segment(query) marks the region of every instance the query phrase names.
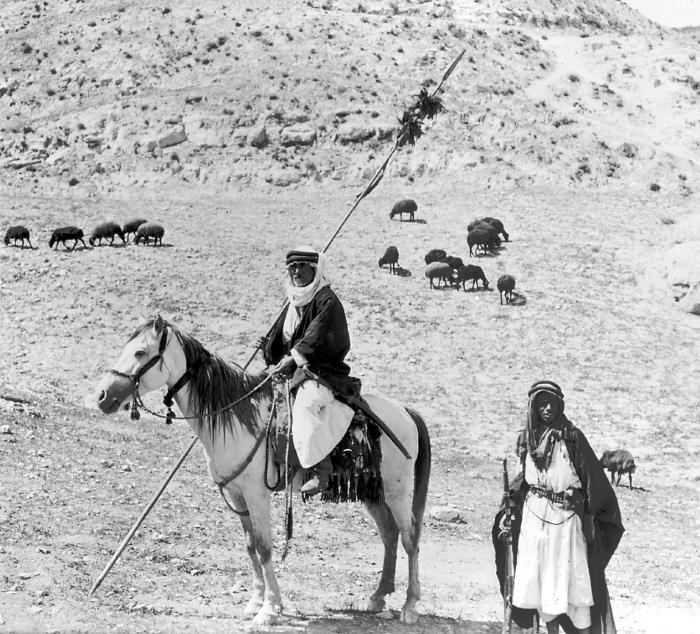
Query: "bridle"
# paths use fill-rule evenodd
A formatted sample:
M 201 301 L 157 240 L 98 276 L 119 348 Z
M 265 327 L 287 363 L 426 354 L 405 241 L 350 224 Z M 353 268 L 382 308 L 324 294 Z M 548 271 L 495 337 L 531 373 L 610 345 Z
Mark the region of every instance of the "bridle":
M 144 407 L 139 392 L 140 379 L 153 367 L 158 363 L 164 363 L 163 354 L 168 344 L 167 327 L 164 327 L 159 344 L 157 353 L 135 372 L 130 375 L 115 369 L 110 369 L 110 373 L 130 381 L 133 386 L 133 398 L 130 415 L 132 420 L 140 420 L 140 415 L 138 408 L 139 406 Z M 164 402 L 169 409 L 166 418 L 166 423 L 170 424 L 173 418 L 171 409 L 172 403 L 172 397 L 189 379 L 189 372 L 188 369 L 185 373 L 168 392 L 164 398 Z
M 174 395 L 190 380 L 193 370 L 212 355 L 204 349 L 198 358 L 188 365 L 184 373 L 166 393 L 163 398 L 163 403 L 168 409 L 165 416 L 151 410 L 143 403 L 139 391 L 140 380 L 148 371 L 158 363 L 163 363 L 163 355 L 168 344 L 167 327 L 164 327 L 158 348 L 158 352 L 134 373 L 128 374 L 112 368 L 110 373 L 128 380 L 133 384 L 133 397 L 130 416 L 132 420 L 140 420 L 139 408 L 159 418 L 164 418 L 168 426 L 174 419 L 181 420 L 192 420 L 200 418 L 200 416 L 176 416 L 172 410 L 173 400 Z M 266 378 L 245 394 L 231 403 L 209 414 L 211 416 L 219 414 L 231 409 L 257 392 L 268 382 L 274 378 L 274 374 L 269 374 Z

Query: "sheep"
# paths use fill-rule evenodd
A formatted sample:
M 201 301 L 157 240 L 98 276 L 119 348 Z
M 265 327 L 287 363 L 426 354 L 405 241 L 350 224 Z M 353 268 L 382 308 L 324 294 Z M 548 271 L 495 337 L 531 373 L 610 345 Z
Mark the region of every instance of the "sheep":
M 389 246 L 385 251 L 384 255 L 379 259 L 379 267 L 382 267 L 387 264 L 389 265 L 389 269 L 391 273 L 395 273 L 397 267 L 400 268 L 399 263 L 398 265 L 399 253 L 397 246 Z
M 130 233 L 136 234 L 138 227 L 143 224 L 147 222 L 144 218 L 136 218 L 125 223 L 122 230 L 125 237 L 125 241 L 128 242 Z
M 90 246 L 95 246 L 95 241 L 98 240 L 98 245 L 101 245 L 102 239 L 110 240 L 109 245 L 112 245 L 116 236 L 121 238 L 123 243 L 126 242 L 123 231 L 119 225 L 113 222 L 104 222 L 94 228 L 89 239 Z
M 502 234 L 505 242 L 509 242 L 509 234 L 505 231 L 503 223 L 499 219 L 491 217 L 486 217 L 481 220 L 492 225 L 496 229 L 497 233 Z
M 4 240 L 5 245 L 8 246 L 11 239 L 16 247 L 17 240 L 21 240 L 21 245 L 23 249 L 25 238 L 29 244 L 29 247 L 33 249 L 30 239 L 30 234 L 28 229 L 21 225 L 16 225 L 8 228 Z
M 467 228 L 468 232 L 480 225 L 486 223 L 496 229 L 496 233 L 503 233 L 504 241 L 509 242 L 509 234 L 505 230 L 502 222 L 498 219 L 491 217 L 485 217 L 480 219 L 475 219 L 470 222 Z
M 445 286 L 452 283 L 453 270 L 447 263 L 441 262 L 432 262 L 427 265 L 425 275 L 430 281 L 430 288 L 436 288 L 434 285 L 434 279 L 438 278 L 437 288 L 440 287 L 440 281 L 442 280 Z
M 470 252 L 470 258 L 472 255 L 472 249 L 476 244 L 477 250 L 480 245 L 485 252 L 489 249 L 494 249 L 500 246 L 501 242 L 496 230 L 492 225 L 482 222 L 471 229 L 468 233 L 467 240 Z
M 453 270 L 456 271 L 462 266 L 464 265 L 463 261 L 461 258 L 453 256 L 446 256 L 442 261 L 450 265 Z
M 472 289 L 477 288 L 479 280 L 482 281 L 484 290 L 489 290 L 489 283 L 485 276 L 481 267 L 472 265 L 463 265 L 457 269 L 453 284 L 458 289 L 461 282 L 462 288 L 466 291 L 465 281 L 472 280 Z
M 512 300 L 512 296 L 513 290 L 515 286 L 515 278 L 511 275 L 505 274 L 500 276 L 497 282 L 497 288 L 499 291 L 500 296 L 501 304 L 503 304 L 503 297 L 505 293 L 506 304 L 509 304 Z
M 160 244 L 162 247 L 162 238 L 164 234 L 164 229 L 161 225 L 149 222 L 142 224 L 138 227 L 135 238 L 134 243 L 138 245 L 142 239 L 148 245 L 150 237 L 154 239 L 154 246 L 156 246 L 160 240 Z
M 447 258 L 447 254 L 444 250 L 440 249 L 432 249 L 424 257 L 426 265 L 428 265 L 434 262 L 443 262 Z
M 410 222 L 414 220 L 414 213 L 417 209 L 417 205 L 414 200 L 410 199 L 404 199 L 397 202 L 392 208 L 389 215 L 390 219 L 394 219 L 394 216 L 399 215 L 402 222 L 403 218 L 403 214 L 408 213 L 410 218 Z
M 73 250 L 76 248 L 78 241 L 82 242 L 83 246 L 87 246 L 83 239 L 84 235 L 83 230 L 75 226 L 64 226 L 66 227 L 61 227 L 54 230 L 48 243 L 50 248 L 52 247 L 56 249 L 59 242 L 61 242 L 65 248 L 69 248 L 66 245 L 66 240 L 74 240 Z
M 618 486 L 623 473 L 627 473 L 629 478 L 629 486 L 632 490 L 632 475 L 636 470 L 635 460 L 629 451 L 622 449 L 618 449 L 613 451 L 609 450 L 605 450 L 600 460 L 603 467 L 610 471 L 611 482 Z M 617 474 L 617 479 L 615 482 L 615 474 Z

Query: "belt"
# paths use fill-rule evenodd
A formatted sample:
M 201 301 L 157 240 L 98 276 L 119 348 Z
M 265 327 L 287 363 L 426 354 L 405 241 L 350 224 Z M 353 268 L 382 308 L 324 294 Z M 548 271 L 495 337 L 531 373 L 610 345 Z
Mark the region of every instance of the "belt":
M 565 492 L 554 492 L 553 490 L 540 487 L 536 486 L 530 486 L 530 492 L 539 497 L 544 498 L 548 500 L 553 503 L 566 504 Z

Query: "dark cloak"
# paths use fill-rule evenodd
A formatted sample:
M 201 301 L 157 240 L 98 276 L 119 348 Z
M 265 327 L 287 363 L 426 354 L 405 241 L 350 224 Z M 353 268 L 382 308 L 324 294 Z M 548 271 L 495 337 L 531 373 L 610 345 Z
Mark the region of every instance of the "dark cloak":
M 338 297 L 328 285 L 319 289 L 310 302 L 302 308 L 300 319 L 289 342 L 285 343 L 283 337 L 283 327 L 288 310 L 295 310 L 291 306 L 287 306 L 273 326 L 268 342 L 263 351 L 265 360 L 268 365 L 276 364 L 294 348 L 308 360 L 308 369 L 329 384 L 330 388 L 341 395 L 351 393 L 355 385 L 354 381 L 349 375 L 350 369 L 344 360 L 350 349 L 350 338 L 344 309 Z
M 588 564 L 594 603 L 591 609 L 591 634 L 617 634 L 609 598 L 604 571 L 619 543 L 624 531 L 616 495 L 599 461 L 582 432 L 572 424 L 562 436 L 576 472 L 581 482 L 582 490 L 586 498 L 583 513 L 593 517 L 594 535 L 586 535 L 587 540 Z M 513 539 L 514 563 L 517 564 L 517 546 L 523 505 L 529 486 L 520 472 L 510 487 L 510 499 L 514 508 Z M 496 515 L 492 531 L 492 538 L 495 550 L 497 574 L 502 594 L 505 580 L 505 540 L 498 540 L 498 526 L 504 512 L 505 501 Z M 513 620 L 522 628 L 531 627 L 535 610 L 513 607 Z M 575 634 L 576 630 L 568 617 L 564 615 L 559 617 L 559 621 L 566 634 Z M 525 463 L 524 429 L 519 440 L 521 465 Z

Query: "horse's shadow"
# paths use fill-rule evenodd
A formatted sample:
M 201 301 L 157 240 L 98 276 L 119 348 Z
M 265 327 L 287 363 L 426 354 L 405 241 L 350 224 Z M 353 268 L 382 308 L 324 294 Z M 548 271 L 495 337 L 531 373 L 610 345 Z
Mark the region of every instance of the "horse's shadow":
M 138 244 L 133 243 L 134 245 L 135 246 L 140 247 L 161 248 L 171 248 L 175 246 L 174 244 L 170 243 L 165 243 L 155 244 L 151 243 L 147 244 Z
M 331 632 L 346 634 L 363 631 L 370 632 L 383 632 L 387 634 L 402 634 L 407 631 L 436 634 L 472 634 L 476 632 L 487 634 L 495 634 L 502 631 L 502 624 L 495 621 L 465 620 L 428 614 L 421 614 L 417 624 L 413 626 L 407 625 L 399 621 L 400 612 L 396 610 L 386 610 L 379 614 L 374 614 L 364 611 L 352 609 L 327 610 L 327 616 L 312 616 L 300 619 L 294 619 L 298 631 L 299 621 L 305 621 L 304 631 L 316 634 Z M 279 629 L 275 627 L 275 632 L 291 632 L 292 630 Z

